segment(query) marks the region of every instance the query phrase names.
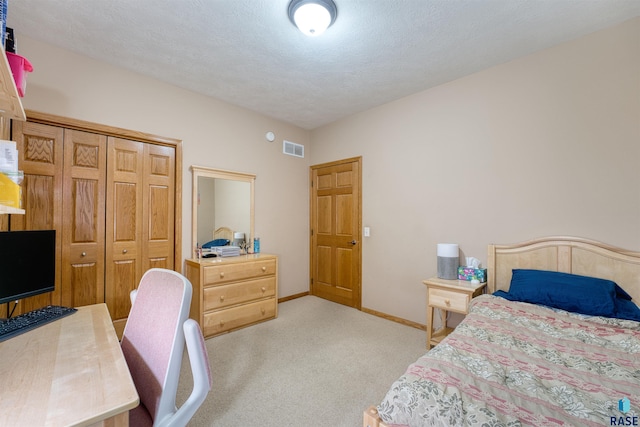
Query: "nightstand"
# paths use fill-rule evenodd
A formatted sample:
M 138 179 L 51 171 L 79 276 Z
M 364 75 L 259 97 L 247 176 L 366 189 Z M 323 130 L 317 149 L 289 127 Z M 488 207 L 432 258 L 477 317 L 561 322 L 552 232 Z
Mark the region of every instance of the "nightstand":
M 447 280 L 434 277 L 423 281 L 427 288 L 427 348 L 429 349 L 436 345 L 450 333 L 455 329 L 446 326 L 446 318 L 447 312 L 455 312 L 467 315 L 469 303 L 472 298 L 484 293 L 487 283 L 480 283 L 474 284 L 469 281 L 457 280 Z M 443 326 L 437 331 L 433 331 L 434 309 L 436 308 L 442 310 Z

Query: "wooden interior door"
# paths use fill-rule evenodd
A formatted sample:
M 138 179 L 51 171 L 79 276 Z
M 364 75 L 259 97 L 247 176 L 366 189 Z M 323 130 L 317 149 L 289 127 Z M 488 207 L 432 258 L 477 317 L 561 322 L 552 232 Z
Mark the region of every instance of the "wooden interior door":
M 121 336 L 131 307 L 129 295 L 132 290 L 136 289 L 142 273 L 142 232 L 143 223 L 142 212 L 143 194 L 142 190 L 144 158 L 144 143 L 109 136 L 108 140 L 106 218 L 106 254 L 105 297 L 117 334 Z
M 64 129 L 63 215 L 64 219 L 62 226 L 62 305 L 76 307 L 104 302 L 105 206 L 106 157 L 106 136 L 77 130 Z
M 310 207 L 311 237 L 310 264 L 311 274 L 310 294 L 335 302 L 360 309 L 361 303 L 361 171 L 362 158 L 358 157 L 314 166 L 311 167 L 311 188 Z

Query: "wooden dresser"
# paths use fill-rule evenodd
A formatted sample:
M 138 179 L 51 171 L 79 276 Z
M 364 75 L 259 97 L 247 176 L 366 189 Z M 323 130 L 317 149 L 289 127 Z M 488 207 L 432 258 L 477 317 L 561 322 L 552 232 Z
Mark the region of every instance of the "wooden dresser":
M 264 254 L 253 254 L 234 257 L 195 259 L 186 260 L 186 276 L 193 285 L 193 292 L 190 317 L 198 321 L 205 337 L 210 337 L 277 317 L 278 258 L 274 255 Z

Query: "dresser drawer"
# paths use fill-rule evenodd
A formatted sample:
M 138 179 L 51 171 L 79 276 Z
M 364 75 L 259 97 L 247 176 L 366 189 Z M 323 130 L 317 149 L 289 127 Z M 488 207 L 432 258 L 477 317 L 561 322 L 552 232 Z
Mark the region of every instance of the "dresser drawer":
M 440 308 L 449 311 L 453 311 L 463 313 L 467 313 L 470 296 L 467 294 L 435 288 L 430 288 L 428 292 L 428 302 L 429 306 Z
M 204 314 L 204 326 L 203 328 L 205 336 L 210 336 L 261 321 L 270 319 L 275 317 L 276 307 L 276 298 L 260 301 L 209 313 Z
M 275 296 L 276 280 L 274 276 L 265 278 L 218 286 L 210 286 L 204 289 L 203 293 L 204 299 L 204 310 L 209 311 L 243 303 L 267 297 L 271 297 Z
M 262 260 L 248 263 L 226 264 L 208 266 L 204 267 L 204 281 L 203 286 L 212 285 L 233 281 L 244 280 L 264 276 L 275 275 L 276 271 L 276 260 L 272 259 L 270 260 Z

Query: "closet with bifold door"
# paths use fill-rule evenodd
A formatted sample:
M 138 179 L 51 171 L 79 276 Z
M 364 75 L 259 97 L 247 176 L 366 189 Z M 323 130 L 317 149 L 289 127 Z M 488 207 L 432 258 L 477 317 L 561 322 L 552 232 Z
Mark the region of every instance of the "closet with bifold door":
M 20 300 L 17 312 L 24 312 L 49 304 L 75 307 L 106 302 L 117 333 L 121 336 L 130 308 L 129 294 L 137 285 L 143 273 L 150 268 L 159 267 L 180 271 L 181 245 L 179 225 L 181 221 L 181 141 L 62 117 L 27 111 L 27 122 L 12 122 L 12 139 L 17 142 L 20 169 L 24 171 L 22 198 L 25 215 L 11 215 L 9 226 L 10 230 L 56 229 L 57 235 L 56 288 L 54 292 Z M 37 268 L 37 248 L 34 248 L 34 268 Z

